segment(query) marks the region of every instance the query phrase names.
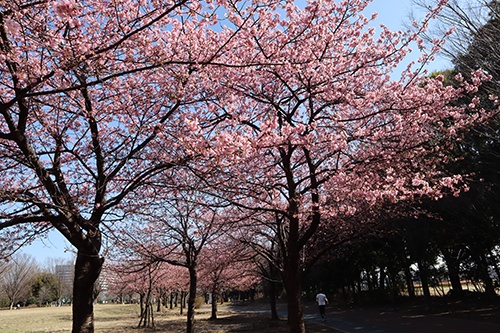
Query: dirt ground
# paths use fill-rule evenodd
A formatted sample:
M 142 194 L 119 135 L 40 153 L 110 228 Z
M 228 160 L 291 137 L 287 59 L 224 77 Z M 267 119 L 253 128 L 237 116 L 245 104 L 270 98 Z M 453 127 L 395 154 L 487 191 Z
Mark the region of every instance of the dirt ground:
M 219 311 L 217 320 L 209 320 L 210 311 L 198 310 L 195 316 L 195 332 L 202 333 L 221 333 L 244 332 L 267 333 L 288 332 L 289 328 L 284 317 L 279 320 L 271 320 L 269 314 L 229 311 Z M 132 326 L 126 324 L 120 327 L 118 326 L 106 328 L 99 328 L 96 324 L 96 333 L 133 333 L 145 332 L 143 333 L 157 332 L 180 333 L 186 331 L 186 321 L 185 317 L 169 312 L 164 312 L 159 314 L 155 313 L 155 327 L 137 329 L 136 326 L 138 322 L 137 319 Z M 339 331 L 333 329 L 322 325 L 310 322 L 306 322 L 306 333 L 339 333 Z
M 179 307 L 172 310 L 163 308 L 160 313 L 154 311 L 155 328 L 138 328 L 139 318 L 139 305 L 108 304 L 103 306 L 99 304 L 94 307 L 95 333 L 148 333 L 153 332 L 176 333 L 186 332 L 186 317 L 179 314 Z M 228 333 L 233 332 L 284 333 L 289 331 L 285 317 L 277 321 L 270 320 L 270 313 L 242 312 L 248 309 L 267 309 L 269 305 L 263 303 L 247 304 L 238 307 L 240 311 L 232 311 L 220 306 L 218 314 L 219 319 L 215 321 L 208 319 L 210 315 L 210 309 L 205 307 L 197 310 L 195 317 L 195 333 Z M 412 302 L 399 302 L 393 305 L 397 308 L 395 312 L 405 314 L 446 317 L 500 324 L 500 299 L 492 300 L 486 300 L 479 297 L 468 297 L 464 300 L 442 299 L 434 299 L 432 311 L 426 311 L 424 303 L 422 299 Z M 49 332 L 71 333 L 71 306 L 57 308 L 22 308 L 18 310 L 11 310 L 0 311 L 0 333 L 45 333 Z M 332 302 L 326 311 L 333 316 L 343 317 L 342 314 L 348 312 L 355 315 L 356 320 L 361 321 L 362 311 L 356 311 L 357 306 L 347 307 Z M 306 333 L 340 333 L 333 329 L 319 324 L 306 321 Z M 374 308 L 383 311 L 393 311 L 391 304 L 372 306 L 365 304 L 362 309 Z M 305 313 L 316 313 L 317 309 L 316 305 L 312 303 L 305 306 Z M 285 303 L 281 305 L 282 309 L 286 307 Z
M 164 308 L 159 312 L 154 312 L 155 328 L 138 328 L 139 320 L 139 305 L 108 304 L 104 305 L 99 304 L 94 307 L 95 333 L 149 333 L 153 332 L 172 333 L 186 332 L 186 323 L 185 310 L 183 317 L 179 313 L 179 307 L 172 310 Z M 38 307 L 22 308 L 18 310 L 0 310 L 0 333 L 71 333 L 72 309 L 68 306 L 64 307 Z M 195 318 L 195 333 L 228 333 L 233 332 L 284 333 L 289 331 L 285 317 L 278 320 L 271 320 L 269 314 L 225 310 L 219 308 L 217 320 L 209 320 L 210 314 L 210 309 L 203 308 L 196 310 Z M 319 324 L 306 322 L 306 333 L 338 333 L 338 331 Z

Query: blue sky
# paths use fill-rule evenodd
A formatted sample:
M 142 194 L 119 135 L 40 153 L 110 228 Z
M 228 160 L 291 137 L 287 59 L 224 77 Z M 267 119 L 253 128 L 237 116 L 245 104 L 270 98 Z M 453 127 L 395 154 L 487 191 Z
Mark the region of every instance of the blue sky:
M 76 257 L 71 252 L 72 247 L 60 233 L 56 231 L 53 231 L 48 234 L 48 239 L 38 240 L 34 241 L 31 245 L 25 247 L 21 252 L 27 253 L 31 255 L 41 264 L 43 264 L 47 258 L 51 258 L 58 259 L 56 258 L 72 259 Z
M 379 16 L 375 22 L 375 27 L 379 27 L 380 23 L 384 23 L 388 27 L 393 30 L 403 29 L 403 22 L 406 20 L 412 5 L 412 0 L 374 0 L 368 7 L 366 11 L 365 16 L 369 17 L 374 12 L 378 12 Z M 58 258 L 71 259 L 75 256 L 69 251 L 64 251 L 72 248 L 62 235 L 54 231 L 49 234 L 48 239 L 35 241 L 32 245 L 25 247 L 22 252 L 28 253 L 34 256 L 38 262 L 43 263 L 48 258 Z M 428 66 L 429 70 L 437 70 L 449 68 L 450 66 L 446 60 L 438 58 L 436 61 Z M 417 54 L 412 54 L 409 59 L 414 60 L 419 57 Z
M 379 28 L 380 24 L 383 23 L 392 30 L 406 30 L 404 27 L 404 22 L 408 23 L 410 20 L 408 17 L 412 9 L 418 10 L 412 2 L 412 0 L 375 0 L 370 4 L 369 4 L 365 11 L 365 16 L 370 17 L 371 13 L 377 12 L 378 16 L 375 22 L 375 27 Z M 452 67 L 448 61 L 438 56 L 435 61 L 426 67 L 431 71 L 447 69 Z M 408 61 L 406 64 L 413 60 L 417 60 L 419 56 L 415 51 L 408 56 Z M 380 32 L 380 29 L 376 30 Z M 421 15 L 423 18 L 424 14 Z

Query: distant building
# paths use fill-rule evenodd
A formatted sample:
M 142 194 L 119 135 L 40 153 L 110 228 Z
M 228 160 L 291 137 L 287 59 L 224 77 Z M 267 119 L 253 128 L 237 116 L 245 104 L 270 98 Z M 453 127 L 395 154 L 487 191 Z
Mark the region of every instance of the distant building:
M 64 265 L 56 265 L 56 271 L 55 275 L 65 284 L 71 287 L 73 286 L 74 278 L 74 265 L 72 264 L 68 264 Z
M 113 278 L 109 271 L 104 268 L 103 269 L 94 286 L 94 290 L 97 294 L 94 296 L 98 298 L 100 302 L 105 302 L 111 300 L 112 296 L 109 293 L 109 284 L 112 283 Z

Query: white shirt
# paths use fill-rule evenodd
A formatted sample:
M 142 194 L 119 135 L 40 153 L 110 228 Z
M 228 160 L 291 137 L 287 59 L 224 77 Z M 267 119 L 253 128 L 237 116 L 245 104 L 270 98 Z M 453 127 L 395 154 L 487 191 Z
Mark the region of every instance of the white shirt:
M 325 294 L 321 293 L 319 293 L 318 295 L 317 293 L 316 300 L 319 306 L 324 306 L 328 301 L 328 300 Z

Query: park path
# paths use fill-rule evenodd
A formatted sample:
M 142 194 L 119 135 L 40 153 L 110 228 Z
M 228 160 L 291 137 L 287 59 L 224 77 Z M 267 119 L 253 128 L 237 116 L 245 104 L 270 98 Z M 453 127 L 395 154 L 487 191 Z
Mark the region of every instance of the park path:
M 500 325 L 442 317 L 421 315 L 411 315 L 394 311 L 389 311 L 370 309 L 357 309 L 341 311 L 327 308 L 327 321 L 323 322 L 319 316 L 316 306 L 309 305 L 304 307 L 304 316 L 305 320 L 314 322 L 325 325 L 345 333 L 500 333 Z M 222 310 L 244 311 L 261 312 L 270 313 L 269 306 L 262 305 L 223 305 L 218 308 Z M 278 314 L 281 316 L 287 316 L 286 306 L 278 306 Z

